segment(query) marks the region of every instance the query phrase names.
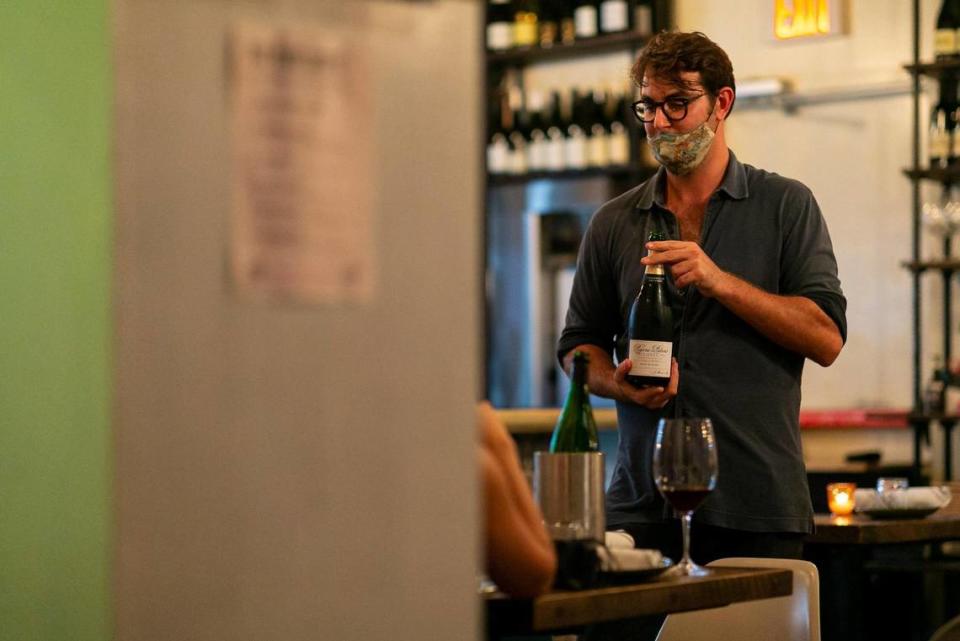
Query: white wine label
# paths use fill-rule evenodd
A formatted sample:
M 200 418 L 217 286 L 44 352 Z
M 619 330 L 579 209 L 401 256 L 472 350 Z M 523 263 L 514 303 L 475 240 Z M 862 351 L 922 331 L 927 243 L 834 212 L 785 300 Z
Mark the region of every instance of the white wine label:
M 588 165 L 594 167 L 603 167 L 609 165 L 609 156 L 608 139 L 605 131 L 602 125 L 594 125 L 588 143 Z
M 614 32 L 625 31 L 628 27 L 628 9 L 626 0 L 608 0 L 601 4 L 600 20 L 602 32 Z
M 487 149 L 487 168 L 490 173 L 507 173 L 510 165 L 510 149 L 505 136 L 499 133 L 492 137 L 493 138 Z
M 635 31 L 642 36 L 650 36 L 653 32 L 652 10 L 650 6 L 642 5 L 637 5 L 635 13 Z
M 634 376 L 657 377 L 670 377 L 671 371 L 672 341 L 655 341 L 631 340 L 629 346 L 629 355 L 632 365 L 629 374 Z
M 950 149 L 950 137 L 949 132 L 944 131 L 931 132 L 929 143 L 929 156 L 932 158 L 946 158 Z
M 499 51 L 508 49 L 512 47 L 514 38 L 513 30 L 513 24 L 506 22 L 500 22 L 496 23 L 492 23 L 487 26 L 487 45 L 489 49 Z
M 568 168 L 575 169 L 581 169 L 586 168 L 588 164 L 587 157 L 587 138 L 578 126 L 575 131 L 571 126 L 571 135 L 565 140 L 565 163 Z
M 957 34 L 955 30 L 951 29 L 938 29 L 935 33 L 934 50 L 936 55 L 941 56 L 946 56 L 953 55 L 957 50 Z
M 612 165 L 625 165 L 629 163 L 629 139 L 624 126 L 618 122 L 614 122 L 611 126 L 611 132 L 608 138 L 609 142 L 609 160 Z
M 576 37 L 583 38 L 597 36 L 597 15 L 596 8 L 591 5 L 587 5 L 576 8 L 574 16 Z

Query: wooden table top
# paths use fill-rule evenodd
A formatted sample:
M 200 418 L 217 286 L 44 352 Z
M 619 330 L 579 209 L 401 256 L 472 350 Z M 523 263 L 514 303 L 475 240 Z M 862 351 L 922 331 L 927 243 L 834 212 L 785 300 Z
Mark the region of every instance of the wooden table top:
M 567 629 L 594 623 L 723 606 L 733 603 L 788 595 L 792 593 L 792 571 L 783 569 L 717 567 L 709 577 L 656 578 L 642 583 L 577 591 L 555 591 L 534 599 L 513 599 L 501 594 L 488 595 L 485 599 L 488 631 L 494 635 L 527 634 Z
M 886 519 L 879 520 L 860 515 L 854 515 L 850 517 L 834 517 L 820 513 L 814 517 L 815 532 L 805 538 L 805 545 L 869 545 L 939 541 L 960 539 L 960 513 L 938 512 L 924 518 L 890 520 Z

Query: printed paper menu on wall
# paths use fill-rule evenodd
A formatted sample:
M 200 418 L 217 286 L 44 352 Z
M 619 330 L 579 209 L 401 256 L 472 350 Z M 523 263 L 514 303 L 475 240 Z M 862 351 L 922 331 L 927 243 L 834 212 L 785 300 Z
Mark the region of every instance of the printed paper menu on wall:
M 365 303 L 373 299 L 376 280 L 376 268 L 373 247 L 371 193 L 374 180 L 370 129 L 371 105 L 367 67 L 361 47 L 346 41 L 342 35 L 320 28 L 278 26 L 246 22 L 232 29 L 228 50 L 232 138 L 233 190 L 230 268 L 233 283 L 241 295 L 260 300 L 315 304 Z

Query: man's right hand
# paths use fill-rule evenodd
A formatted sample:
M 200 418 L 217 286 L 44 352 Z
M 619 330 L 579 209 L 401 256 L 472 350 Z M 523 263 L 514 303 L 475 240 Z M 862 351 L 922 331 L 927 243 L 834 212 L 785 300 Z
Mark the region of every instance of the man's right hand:
M 679 369 L 677 360 L 673 358 L 671 364 L 671 375 L 667 387 L 637 387 L 628 382 L 626 378 L 632 366 L 630 359 L 626 359 L 619 364 L 613 375 L 613 381 L 619 396 L 618 400 L 634 403 L 652 410 L 661 409 L 673 398 L 678 394 Z

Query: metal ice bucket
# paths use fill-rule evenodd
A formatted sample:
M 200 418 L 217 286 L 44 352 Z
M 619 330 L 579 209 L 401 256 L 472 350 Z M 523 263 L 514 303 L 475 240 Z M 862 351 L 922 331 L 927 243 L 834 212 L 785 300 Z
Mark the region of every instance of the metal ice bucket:
M 534 452 L 533 488 L 535 499 L 543 514 L 546 527 L 554 541 L 592 540 L 602 543 L 604 539 L 605 523 L 604 496 L 604 458 L 601 452 L 579 453 L 562 453 Z

